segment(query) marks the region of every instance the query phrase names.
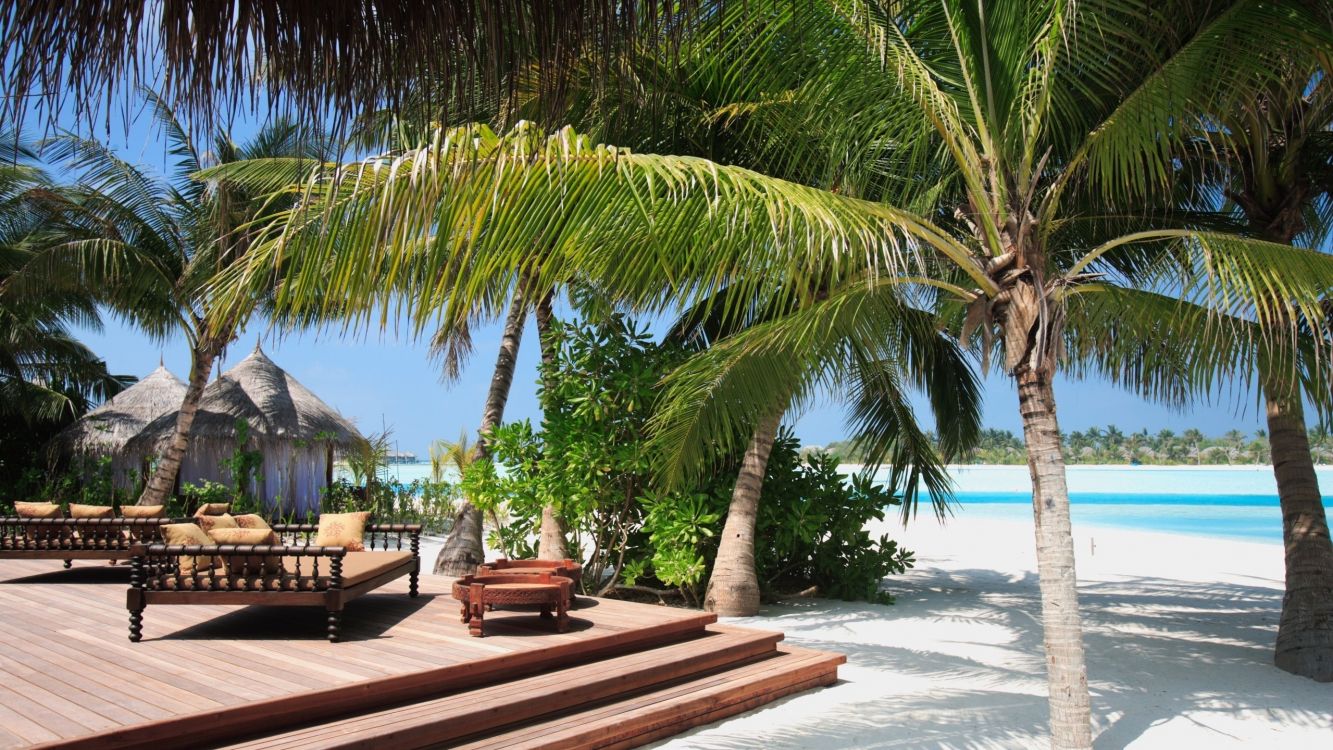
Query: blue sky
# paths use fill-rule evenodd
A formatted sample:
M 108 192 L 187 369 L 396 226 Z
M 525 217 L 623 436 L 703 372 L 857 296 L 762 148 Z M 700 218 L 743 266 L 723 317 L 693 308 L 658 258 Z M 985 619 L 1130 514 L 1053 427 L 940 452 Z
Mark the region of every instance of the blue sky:
M 474 331 L 474 356 L 458 381 L 442 384 L 439 365 L 428 357 L 426 344 L 389 332 L 276 334 L 261 320 L 255 320 L 226 353 L 223 370 L 245 357 L 259 341 L 272 359 L 368 433 L 390 427 L 398 449 L 424 455 L 432 439 L 457 439 L 461 432 L 476 430 L 499 342 L 499 322 Z M 1063 377 L 1056 387 L 1061 424 L 1065 432 L 1111 423 L 1125 431 L 1198 428 L 1211 435 L 1237 428 L 1249 433 L 1263 426 L 1252 395 L 1227 393 L 1224 402 L 1198 405 L 1182 414 L 1145 401 L 1101 381 L 1072 381 Z M 158 365 L 159 358 L 180 377 L 187 377 L 189 357 L 182 337 L 159 343 L 109 317 L 103 331 L 82 331 L 82 338 L 106 359 L 113 372 L 143 377 Z M 535 332 L 530 319 L 506 413 L 507 419 L 540 418 L 536 389 L 538 359 Z M 119 133 L 114 123 L 110 129 L 111 144 L 126 158 L 160 173 L 167 168 L 167 155 L 159 134 L 141 118 Z M 798 436 L 807 444 L 825 444 L 845 436 L 841 404 L 824 402 L 793 418 Z M 1018 432 L 1017 396 L 1009 378 L 994 375 L 986 379 L 985 425 Z M 233 129 L 242 141 L 258 129 L 243 118 Z M 920 416 L 930 424 L 924 402 L 918 402 Z M 108 130 L 98 126 L 96 136 L 107 138 Z

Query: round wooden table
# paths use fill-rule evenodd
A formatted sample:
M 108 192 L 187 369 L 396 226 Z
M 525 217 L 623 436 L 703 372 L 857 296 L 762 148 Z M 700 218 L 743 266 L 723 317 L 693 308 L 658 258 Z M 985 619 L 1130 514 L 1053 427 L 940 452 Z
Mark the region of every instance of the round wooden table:
M 530 560 L 513 560 L 501 558 L 497 560 L 479 565 L 476 574 L 480 576 L 489 575 L 523 575 L 536 576 L 546 573 L 556 577 L 567 578 L 576 585 L 582 574 L 582 566 L 571 559 L 557 560 L 534 559 Z M 575 586 L 571 585 L 567 606 L 570 610 L 575 609 L 576 601 L 574 594 Z
M 570 579 L 545 572 L 540 574 L 496 574 L 464 576 L 453 583 L 452 596 L 461 603 L 461 621 L 469 626 L 469 634 L 475 637 L 483 637 L 484 617 L 486 610 L 498 607 L 522 605 L 540 607 L 540 617 L 544 619 L 554 618 L 557 632 L 567 632 L 569 625 L 567 606 L 573 585 Z

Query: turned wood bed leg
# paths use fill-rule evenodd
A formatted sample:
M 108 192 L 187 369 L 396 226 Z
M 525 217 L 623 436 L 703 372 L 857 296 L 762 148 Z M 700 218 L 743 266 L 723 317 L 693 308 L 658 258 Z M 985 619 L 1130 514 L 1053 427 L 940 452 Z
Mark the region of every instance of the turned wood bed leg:
M 340 631 L 342 611 L 330 609 L 327 612 L 327 635 L 329 642 L 336 643 L 340 641 Z
M 412 571 L 409 577 L 409 596 L 416 599 L 419 595 L 419 566 Z
M 70 569 L 72 566 L 72 561 L 71 559 L 67 559 L 63 561 L 63 567 L 66 569 Z
M 146 605 L 144 590 L 144 572 L 141 558 L 134 558 L 131 562 L 131 587 L 127 593 L 127 608 L 129 612 L 129 641 L 134 642 L 140 642 L 142 634 L 143 613 Z

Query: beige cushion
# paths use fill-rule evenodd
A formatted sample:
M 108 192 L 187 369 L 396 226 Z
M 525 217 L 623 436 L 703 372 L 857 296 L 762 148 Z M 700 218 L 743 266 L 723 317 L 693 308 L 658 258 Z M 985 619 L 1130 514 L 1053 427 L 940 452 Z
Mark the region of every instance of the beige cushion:
M 245 529 L 271 529 L 271 526 L 267 523 L 263 517 L 257 514 L 245 514 L 232 517 L 238 527 Z
M 194 513 L 194 517 L 223 515 L 229 513 L 231 505 L 230 503 L 205 503 L 198 508 Z
M 19 501 L 14 503 L 15 509 L 18 517 L 25 518 L 58 518 L 62 517 L 60 505 L 47 502 L 27 502 Z
M 164 541 L 168 545 L 191 545 L 210 546 L 214 544 L 213 540 L 195 523 L 163 524 L 161 531 Z M 180 572 L 184 575 L 192 575 L 198 572 L 204 572 L 220 566 L 220 560 L 210 556 L 202 556 L 184 555 L 179 558 Z
M 216 529 L 234 528 L 238 528 L 238 524 L 232 516 L 224 514 L 222 515 L 214 515 L 196 516 L 197 524 L 206 534 Z
M 62 518 L 61 507 L 57 504 L 46 502 L 28 502 L 18 501 L 13 504 L 19 518 L 43 518 L 47 519 Z M 62 538 L 69 534 L 69 529 L 62 526 L 51 526 L 44 528 L 36 529 L 29 527 L 24 530 L 25 538 L 31 540 L 53 540 Z
M 324 514 L 319 517 L 317 532 L 313 544 L 317 546 L 344 546 L 349 552 L 365 550 L 363 538 L 371 513 L 367 512 L 354 512 L 337 514 Z
M 331 568 L 329 558 L 319 558 L 319 577 L 313 575 L 314 558 L 290 556 L 281 558 L 282 574 L 259 576 L 244 576 L 237 574 L 217 578 L 212 584 L 216 590 L 243 591 L 313 591 L 328 588 Z M 342 574 L 342 587 L 349 588 L 387 572 L 401 568 L 400 575 L 410 572 L 407 568 L 413 558 L 410 552 L 365 551 L 348 553 L 343 559 Z M 165 590 L 192 590 L 196 588 L 193 579 L 172 574 L 159 578 L 158 585 Z
M 114 518 L 114 509 L 110 506 L 69 503 L 69 516 L 72 518 Z
M 207 532 L 215 544 L 254 545 L 277 545 L 278 541 L 274 532 L 270 529 L 226 528 L 216 528 Z M 227 568 L 228 574 L 241 575 L 277 574 L 281 568 L 281 560 L 279 556 L 263 555 L 253 555 L 241 556 L 220 556 Z
M 165 505 L 124 505 L 120 507 L 121 518 L 160 518 L 165 517 Z

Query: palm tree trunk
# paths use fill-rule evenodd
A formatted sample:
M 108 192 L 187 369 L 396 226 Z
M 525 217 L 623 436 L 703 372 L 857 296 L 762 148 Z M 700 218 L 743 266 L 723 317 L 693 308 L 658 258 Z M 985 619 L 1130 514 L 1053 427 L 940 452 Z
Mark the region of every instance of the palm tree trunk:
M 1033 490 L 1034 519 L 1048 681 L 1052 745 L 1056 748 L 1091 748 L 1091 713 L 1076 584 L 1074 549 L 1064 462 L 1060 450 L 1060 439 L 1053 388 L 1050 375 L 1025 367 L 1017 373 L 1020 406 Z
M 179 409 L 174 434 L 138 501 L 140 505 L 164 505 L 173 494 L 182 461 L 187 450 L 192 427 L 212 366 L 221 350 L 219 346 L 205 342 L 194 345 L 191 355 L 191 369 L 186 391 Z
M 539 536 L 538 556 L 545 559 L 563 560 L 569 557 L 565 528 L 555 506 L 547 505 L 543 507 Z M 553 293 L 548 293 L 541 298 L 535 308 L 535 315 L 542 363 L 546 367 L 552 366 L 555 358 L 554 348 L 548 339 L 553 319 Z
M 759 613 L 760 593 L 755 561 L 755 528 L 762 487 L 768 461 L 784 411 L 780 410 L 762 420 L 756 427 L 741 464 L 705 597 L 704 608 L 723 616 L 750 616 Z
M 479 460 L 489 460 L 488 438 L 489 432 L 501 423 L 513 377 L 522 336 L 526 307 L 524 296 L 525 281 L 521 280 L 516 288 L 506 317 L 492 380 L 484 407 L 477 448 Z M 457 577 L 474 573 L 485 557 L 482 535 L 482 518 L 480 510 L 464 499 L 434 566 L 434 574 Z
M 1286 578 L 1285 592 L 1275 651 L 1275 665 L 1284 670 L 1322 682 L 1333 682 L 1333 546 L 1306 433 L 1303 407 L 1298 397 L 1279 398 L 1273 388 L 1265 387 L 1266 410 L 1271 454 L 1283 518 Z

